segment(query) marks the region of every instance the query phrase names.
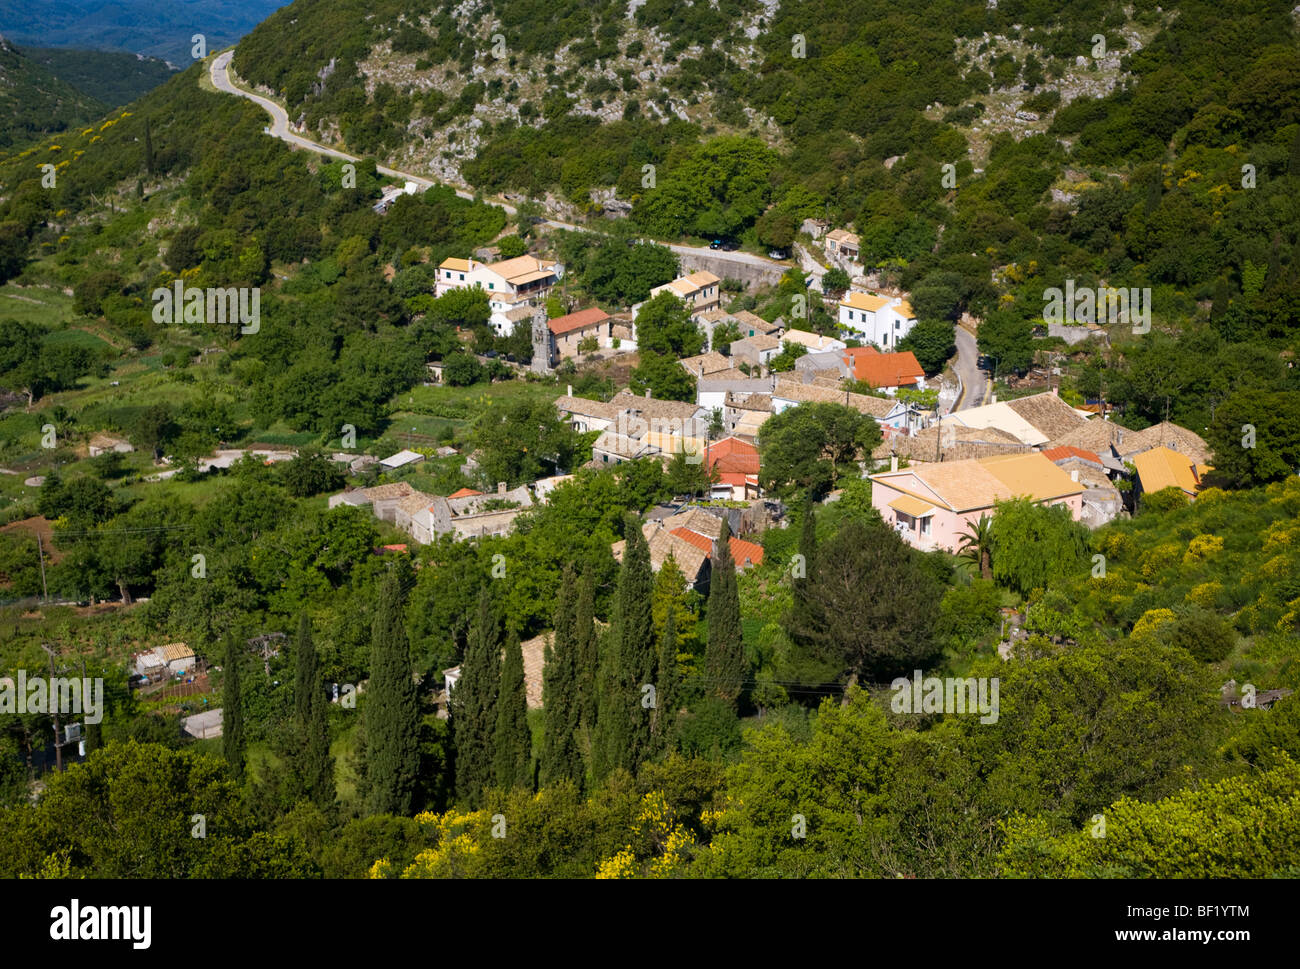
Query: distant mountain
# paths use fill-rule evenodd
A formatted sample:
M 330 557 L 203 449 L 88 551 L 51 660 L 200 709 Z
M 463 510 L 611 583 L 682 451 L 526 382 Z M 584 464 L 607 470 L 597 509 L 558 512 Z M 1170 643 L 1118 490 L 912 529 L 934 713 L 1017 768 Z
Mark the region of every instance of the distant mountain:
M 117 107 L 134 101 L 169 78 L 175 71 L 163 60 L 125 52 L 29 47 L 20 49 L 23 55 L 84 94 L 112 107 Z
M 170 0 L 164 3 L 149 0 L 0 0 L 0 32 L 15 44 L 29 46 L 117 50 L 163 58 L 181 68 L 191 61 L 191 37 L 198 32 L 204 35 L 209 50 L 237 40 L 283 4 L 283 0 Z
M 44 67 L 27 57 L 4 38 L 0 38 L 0 148 L 10 148 L 37 140 L 43 135 L 57 133 L 99 118 L 108 110 L 108 106 L 56 77 Z

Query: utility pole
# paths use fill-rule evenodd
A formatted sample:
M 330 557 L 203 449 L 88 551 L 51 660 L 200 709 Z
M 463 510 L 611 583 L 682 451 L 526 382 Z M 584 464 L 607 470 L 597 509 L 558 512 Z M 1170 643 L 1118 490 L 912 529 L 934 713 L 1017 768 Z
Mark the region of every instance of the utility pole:
M 56 768 L 59 773 L 63 773 L 62 753 L 58 704 L 56 699 L 51 705 L 54 727 L 54 743 L 56 755 Z M 51 697 L 54 691 L 53 684 L 56 675 L 54 662 L 56 654 L 49 644 L 42 642 L 42 648 L 49 656 L 50 679 L 47 685 L 47 697 Z
M 42 540 L 39 531 L 36 534 L 38 546 L 38 558 L 40 563 L 40 567 L 42 580 L 43 595 L 42 602 L 48 602 L 48 590 L 46 582 L 46 577 L 44 565 Z

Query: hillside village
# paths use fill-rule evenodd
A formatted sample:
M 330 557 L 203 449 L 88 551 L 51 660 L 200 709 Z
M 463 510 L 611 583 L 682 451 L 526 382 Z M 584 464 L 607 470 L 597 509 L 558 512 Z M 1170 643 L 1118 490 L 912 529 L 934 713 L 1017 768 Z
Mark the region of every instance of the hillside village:
M 0 122 L 0 878 L 685 878 L 1278 879 L 1300 872 L 1294 833 L 1300 794 L 1300 219 L 1300 13 L 1271 0 L 1228 14 L 1210 6 L 826 3 L 622 4 L 480 0 L 469 5 L 299 0 L 91 123 L 81 101 Z M 6 74 L 27 85 L 26 53 L 6 49 Z

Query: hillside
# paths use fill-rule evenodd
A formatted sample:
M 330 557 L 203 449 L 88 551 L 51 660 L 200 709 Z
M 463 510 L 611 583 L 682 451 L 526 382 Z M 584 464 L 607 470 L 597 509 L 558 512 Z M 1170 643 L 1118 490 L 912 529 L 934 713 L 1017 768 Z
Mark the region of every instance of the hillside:
M 0 38 L 0 148 L 27 144 L 44 135 L 57 133 L 100 116 L 106 109 L 106 105 L 56 76 L 44 66 L 27 56 L 4 38 Z
M 135 100 L 165 81 L 175 71 L 161 60 L 123 52 L 34 47 L 22 48 L 22 54 L 80 92 L 111 108 L 120 106 Z

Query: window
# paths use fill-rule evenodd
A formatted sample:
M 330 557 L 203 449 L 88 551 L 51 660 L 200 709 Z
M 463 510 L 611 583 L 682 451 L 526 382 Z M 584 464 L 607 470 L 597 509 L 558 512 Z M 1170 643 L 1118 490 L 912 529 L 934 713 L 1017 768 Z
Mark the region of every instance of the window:
M 452 275 L 451 271 L 445 271 L 445 276 L 447 279 L 451 279 Z
M 464 281 L 465 277 L 464 273 L 460 273 L 459 275 L 459 279 L 460 281 Z
M 492 290 L 494 289 L 494 285 L 493 281 L 488 283 L 488 287 L 491 291 Z
M 929 536 L 931 531 L 930 526 L 930 518 L 928 517 L 919 519 L 920 525 L 920 534 L 923 536 Z

